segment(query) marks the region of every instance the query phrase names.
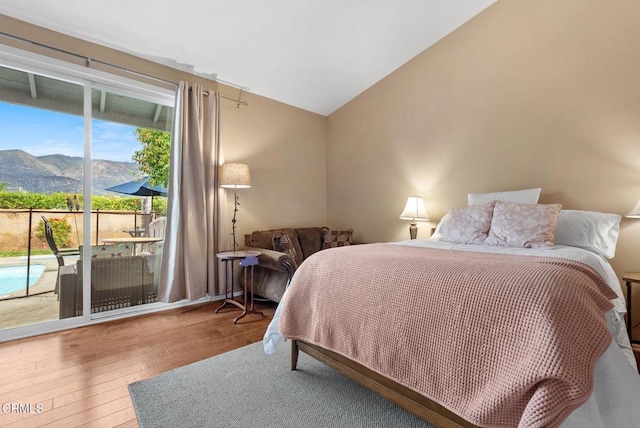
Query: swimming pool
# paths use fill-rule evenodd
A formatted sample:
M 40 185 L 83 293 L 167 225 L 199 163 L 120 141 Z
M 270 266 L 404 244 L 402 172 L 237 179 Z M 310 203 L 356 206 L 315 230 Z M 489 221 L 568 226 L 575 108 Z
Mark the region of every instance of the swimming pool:
M 7 294 L 26 288 L 26 283 L 27 265 L 22 266 L 12 266 L 0 267 L 0 294 Z M 30 266 L 29 279 L 29 285 L 30 287 L 34 286 L 46 268 L 44 265 L 35 264 Z

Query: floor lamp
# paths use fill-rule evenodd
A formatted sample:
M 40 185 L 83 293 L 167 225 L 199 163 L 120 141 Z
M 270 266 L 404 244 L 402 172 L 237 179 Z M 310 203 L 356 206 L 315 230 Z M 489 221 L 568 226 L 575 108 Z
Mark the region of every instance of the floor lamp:
M 237 189 L 242 188 L 250 188 L 250 171 L 248 165 L 237 163 L 226 163 L 221 166 L 220 173 L 220 187 L 225 188 L 234 188 L 234 210 L 232 222 L 233 250 L 235 252 L 238 246 L 236 239 L 236 229 L 237 215 L 239 203 L 239 198 L 237 194 Z

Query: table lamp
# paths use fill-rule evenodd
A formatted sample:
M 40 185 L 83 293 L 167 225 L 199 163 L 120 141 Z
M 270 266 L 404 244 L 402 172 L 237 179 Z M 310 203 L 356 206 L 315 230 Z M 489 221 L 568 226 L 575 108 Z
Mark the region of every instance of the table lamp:
M 417 221 L 430 221 L 430 220 L 427 214 L 423 198 L 418 196 L 413 196 L 408 198 L 407 202 L 403 211 L 400 216 L 400 220 L 407 220 L 411 221 L 409 229 L 411 239 L 416 239 L 418 230 L 417 225 Z
M 640 200 L 635 206 L 629 213 L 625 215 L 625 217 L 630 218 L 640 218 Z
M 237 194 L 237 188 L 250 188 L 250 171 L 248 165 L 237 163 L 226 163 L 221 166 L 220 173 L 220 187 L 225 188 L 234 188 L 234 212 L 232 222 L 233 250 L 235 252 L 238 246 L 236 239 L 236 229 L 237 215 L 239 203 L 239 198 Z

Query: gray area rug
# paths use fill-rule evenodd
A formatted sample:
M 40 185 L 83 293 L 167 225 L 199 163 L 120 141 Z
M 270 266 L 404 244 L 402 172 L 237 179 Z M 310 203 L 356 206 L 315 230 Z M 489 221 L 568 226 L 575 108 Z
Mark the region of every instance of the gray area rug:
M 129 388 L 140 427 L 144 428 L 159 427 L 232 427 L 236 428 L 261 427 L 267 428 L 304 427 L 332 428 L 409 427 L 431 428 L 431 425 L 354 382 L 304 353 L 300 353 L 297 371 L 290 371 L 290 343 L 285 341 L 274 355 L 268 356 L 262 351 L 262 343 L 257 343 L 164 373 L 153 378 L 131 384 Z

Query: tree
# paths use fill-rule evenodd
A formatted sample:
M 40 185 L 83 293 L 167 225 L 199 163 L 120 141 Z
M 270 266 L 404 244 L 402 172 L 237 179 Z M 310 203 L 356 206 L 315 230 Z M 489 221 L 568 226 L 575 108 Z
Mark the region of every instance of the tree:
M 0 192 L 8 191 L 7 190 L 8 187 L 7 184 L 3 182 L 1 183 L 0 184 Z
M 149 176 L 149 182 L 153 185 L 159 185 L 168 186 L 171 137 L 171 133 L 147 128 L 137 128 L 135 132 L 139 141 L 141 142 L 142 146 L 141 150 L 135 151 L 131 158 L 140 165 L 139 169 L 145 175 Z

